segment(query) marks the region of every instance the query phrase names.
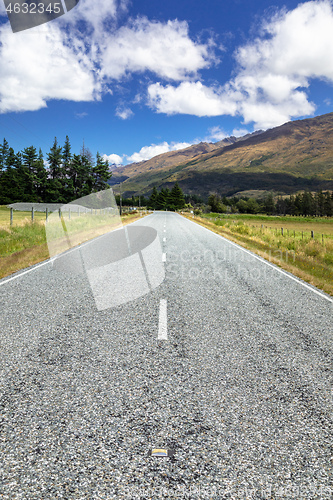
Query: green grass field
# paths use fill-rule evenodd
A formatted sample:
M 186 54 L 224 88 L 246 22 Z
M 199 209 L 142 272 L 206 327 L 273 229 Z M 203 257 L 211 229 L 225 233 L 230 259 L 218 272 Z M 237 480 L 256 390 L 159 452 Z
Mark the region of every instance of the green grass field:
M 278 217 L 259 215 L 248 215 L 232 214 L 228 215 L 214 214 L 207 214 L 194 219 L 199 223 L 254 252 L 333 296 L 333 218 Z M 313 231 L 313 238 L 310 232 Z

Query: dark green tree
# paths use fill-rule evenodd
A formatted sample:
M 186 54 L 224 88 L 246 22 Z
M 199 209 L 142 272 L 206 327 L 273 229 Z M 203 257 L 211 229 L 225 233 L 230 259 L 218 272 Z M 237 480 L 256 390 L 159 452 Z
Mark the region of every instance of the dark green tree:
M 326 216 L 331 217 L 333 216 L 333 191 L 331 196 L 329 191 L 326 191 L 324 195 L 324 212 Z
M 286 215 L 287 211 L 287 203 L 286 199 L 281 196 L 277 199 L 276 206 L 276 210 L 278 214 L 282 215 Z
M 247 201 L 243 199 L 240 199 L 236 204 L 236 206 L 239 212 L 242 213 L 247 213 L 248 205 L 247 206 Z
M 46 195 L 47 185 L 48 181 L 46 167 L 45 169 L 43 154 L 40 148 L 36 164 L 36 173 L 35 188 L 38 202 L 41 203 L 45 201 Z
M 62 148 L 61 162 L 62 162 L 62 177 L 63 193 L 67 203 L 74 199 L 73 184 L 71 180 L 70 174 L 71 160 L 72 162 L 71 146 L 68 135 L 66 135 L 66 139 L 63 147 Z
M 315 192 L 314 202 L 315 214 L 318 216 L 322 216 L 324 215 L 325 207 L 325 198 L 323 193 L 322 190 L 321 190 L 316 193 Z
M 66 203 L 66 198 L 64 190 L 64 173 L 62 167 L 62 147 L 58 145 L 57 139 L 55 136 L 54 142 L 47 156 L 49 176 L 45 192 L 46 201 L 52 203 Z
M 289 199 L 286 199 L 286 214 L 293 215 L 295 214 L 295 197 L 292 195 L 290 195 Z
M 47 155 L 47 157 L 51 179 L 57 179 L 61 180 L 63 178 L 62 163 L 62 147 L 58 145 L 58 142 L 56 137 L 55 137 L 53 145 L 50 150 L 50 151 Z
M 112 174 L 109 170 L 109 164 L 108 160 L 104 160 L 97 151 L 96 157 L 96 161 L 95 166 L 92 167 L 93 187 L 93 191 L 100 191 L 109 188 L 108 181 L 111 178 Z
M 16 155 L 13 149 L 10 146 L 6 160 L 5 169 L 0 178 L 0 204 L 8 204 L 25 200 L 24 185 L 25 187 L 25 177 L 22 171 L 21 154 L 19 153 Z
M 266 214 L 274 214 L 276 209 L 274 200 L 273 195 L 272 193 L 268 193 L 264 200 L 263 208 Z
M 260 207 L 257 201 L 253 198 L 249 198 L 247 201 L 247 213 L 254 214 L 258 213 L 260 211 Z
M 0 146 L 0 174 L 1 176 L 1 172 L 6 168 L 6 163 L 7 157 L 9 153 L 9 145 L 6 139 L 4 137 L 3 142 Z
M 297 215 L 301 215 L 303 210 L 302 205 L 302 195 L 298 193 L 295 197 L 294 204 L 295 209 L 294 210 L 294 214 Z
M 69 176 L 72 189 L 72 198 L 73 200 L 79 197 L 79 193 L 82 186 L 81 185 L 81 176 L 82 178 L 81 169 L 82 171 L 81 157 L 80 155 L 74 154 L 72 160 L 71 159 L 69 170 L 70 176 Z
M 156 208 L 157 199 L 158 193 L 156 186 L 155 187 L 154 185 L 153 190 L 150 196 L 147 204 L 147 208 L 150 209 L 155 210 Z
M 25 185 L 24 189 L 27 202 L 37 202 L 37 190 L 36 186 L 37 182 L 37 171 L 38 157 L 36 149 L 34 146 L 26 147 L 22 152 L 22 163 L 23 167 L 22 170 L 24 175 L 25 181 Z
M 71 150 L 71 146 L 70 144 L 68 135 L 66 135 L 66 139 L 64 145 L 62 149 L 62 156 L 61 154 L 62 166 L 64 175 L 66 176 L 68 175 L 68 171 L 72 157 Z
M 78 155 L 74 154 L 71 162 L 69 171 L 70 173 L 70 181 L 73 192 L 73 200 L 88 195 L 92 192 L 93 184 L 92 167 L 90 162 L 88 158 L 80 154 Z
M 79 177 L 80 189 L 79 193 L 79 197 L 88 196 L 93 190 L 94 183 L 93 172 L 93 162 L 91 159 L 91 155 L 88 149 L 88 154 L 81 154 L 80 157 L 81 163 L 81 167 Z
M 213 193 L 209 195 L 208 200 L 208 204 L 210 207 L 212 212 L 217 213 L 225 213 L 227 210 L 226 206 L 222 203 L 221 197 L 217 194 L 215 193 Z
M 313 196 L 311 192 L 307 191 L 305 191 L 302 196 L 302 214 L 305 216 L 313 215 L 315 212 L 315 206 Z
M 160 192 L 158 193 L 156 201 L 156 209 L 160 210 L 164 210 L 168 209 L 170 201 L 170 194 L 169 189 L 165 188 L 162 188 Z
M 180 209 L 184 208 L 185 204 L 185 201 L 183 192 L 178 183 L 177 181 L 170 192 L 170 198 L 171 204 L 170 209 L 180 210 Z

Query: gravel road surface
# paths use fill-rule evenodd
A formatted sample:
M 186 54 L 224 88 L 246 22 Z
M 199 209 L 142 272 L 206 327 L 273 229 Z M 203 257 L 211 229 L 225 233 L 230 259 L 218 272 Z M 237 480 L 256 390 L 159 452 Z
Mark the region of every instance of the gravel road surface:
M 0 360 L 1 376 L 0 499 L 75 499 L 79 500 L 144 499 L 327 499 L 333 498 L 333 450 L 332 428 L 333 406 L 332 374 L 333 302 L 330 297 L 217 235 L 174 213 L 156 212 L 133 224 L 156 229 L 160 241 L 165 278 L 160 285 L 135 299 L 115 306 L 98 310 L 87 275 L 65 272 L 48 262 L 0 282 Z M 156 448 L 169 450 L 171 457 L 148 456 Z M 107 253 L 106 235 L 100 239 Z M 114 291 L 119 293 L 120 276 Z

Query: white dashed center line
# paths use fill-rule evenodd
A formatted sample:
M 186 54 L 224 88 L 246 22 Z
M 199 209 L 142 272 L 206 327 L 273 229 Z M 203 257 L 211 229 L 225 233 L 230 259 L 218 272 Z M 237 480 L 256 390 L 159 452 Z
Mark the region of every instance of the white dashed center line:
M 162 256 L 162 262 L 166 262 L 166 253 L 163 253 Z
M 166 238 L 163 238 L 163 242 L 166 242 Z
M 167 340 L 167 300 L 165 299 L 161 299 L 160 301 L 159 320 L 158 339 L 161 340 Z

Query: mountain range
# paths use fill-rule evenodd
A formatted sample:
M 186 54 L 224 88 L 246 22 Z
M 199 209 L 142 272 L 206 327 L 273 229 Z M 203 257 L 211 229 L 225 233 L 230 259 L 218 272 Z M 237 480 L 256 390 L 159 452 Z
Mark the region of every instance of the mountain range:
M 281 194 L 290 194 L 305 190 L 333 190 L 333 112 L 322 116 L 288 122 L 281 126 L 264 131 L 257 131 L 240 138 L 230 137 L 216 143 L 202 142 L 180 150 L 165 153 L 145 161 L 134 163 L 114 169 L 110 183 L 116 193 L 121 189 L 124 196 L 140 195 L 149 195 L 153 188 L 172 187 L 177 180 L 185 194 L 194 194 L 206 197 L 213 192 L 226 196 L 241 195 L 261 196 L 268 191 Z

